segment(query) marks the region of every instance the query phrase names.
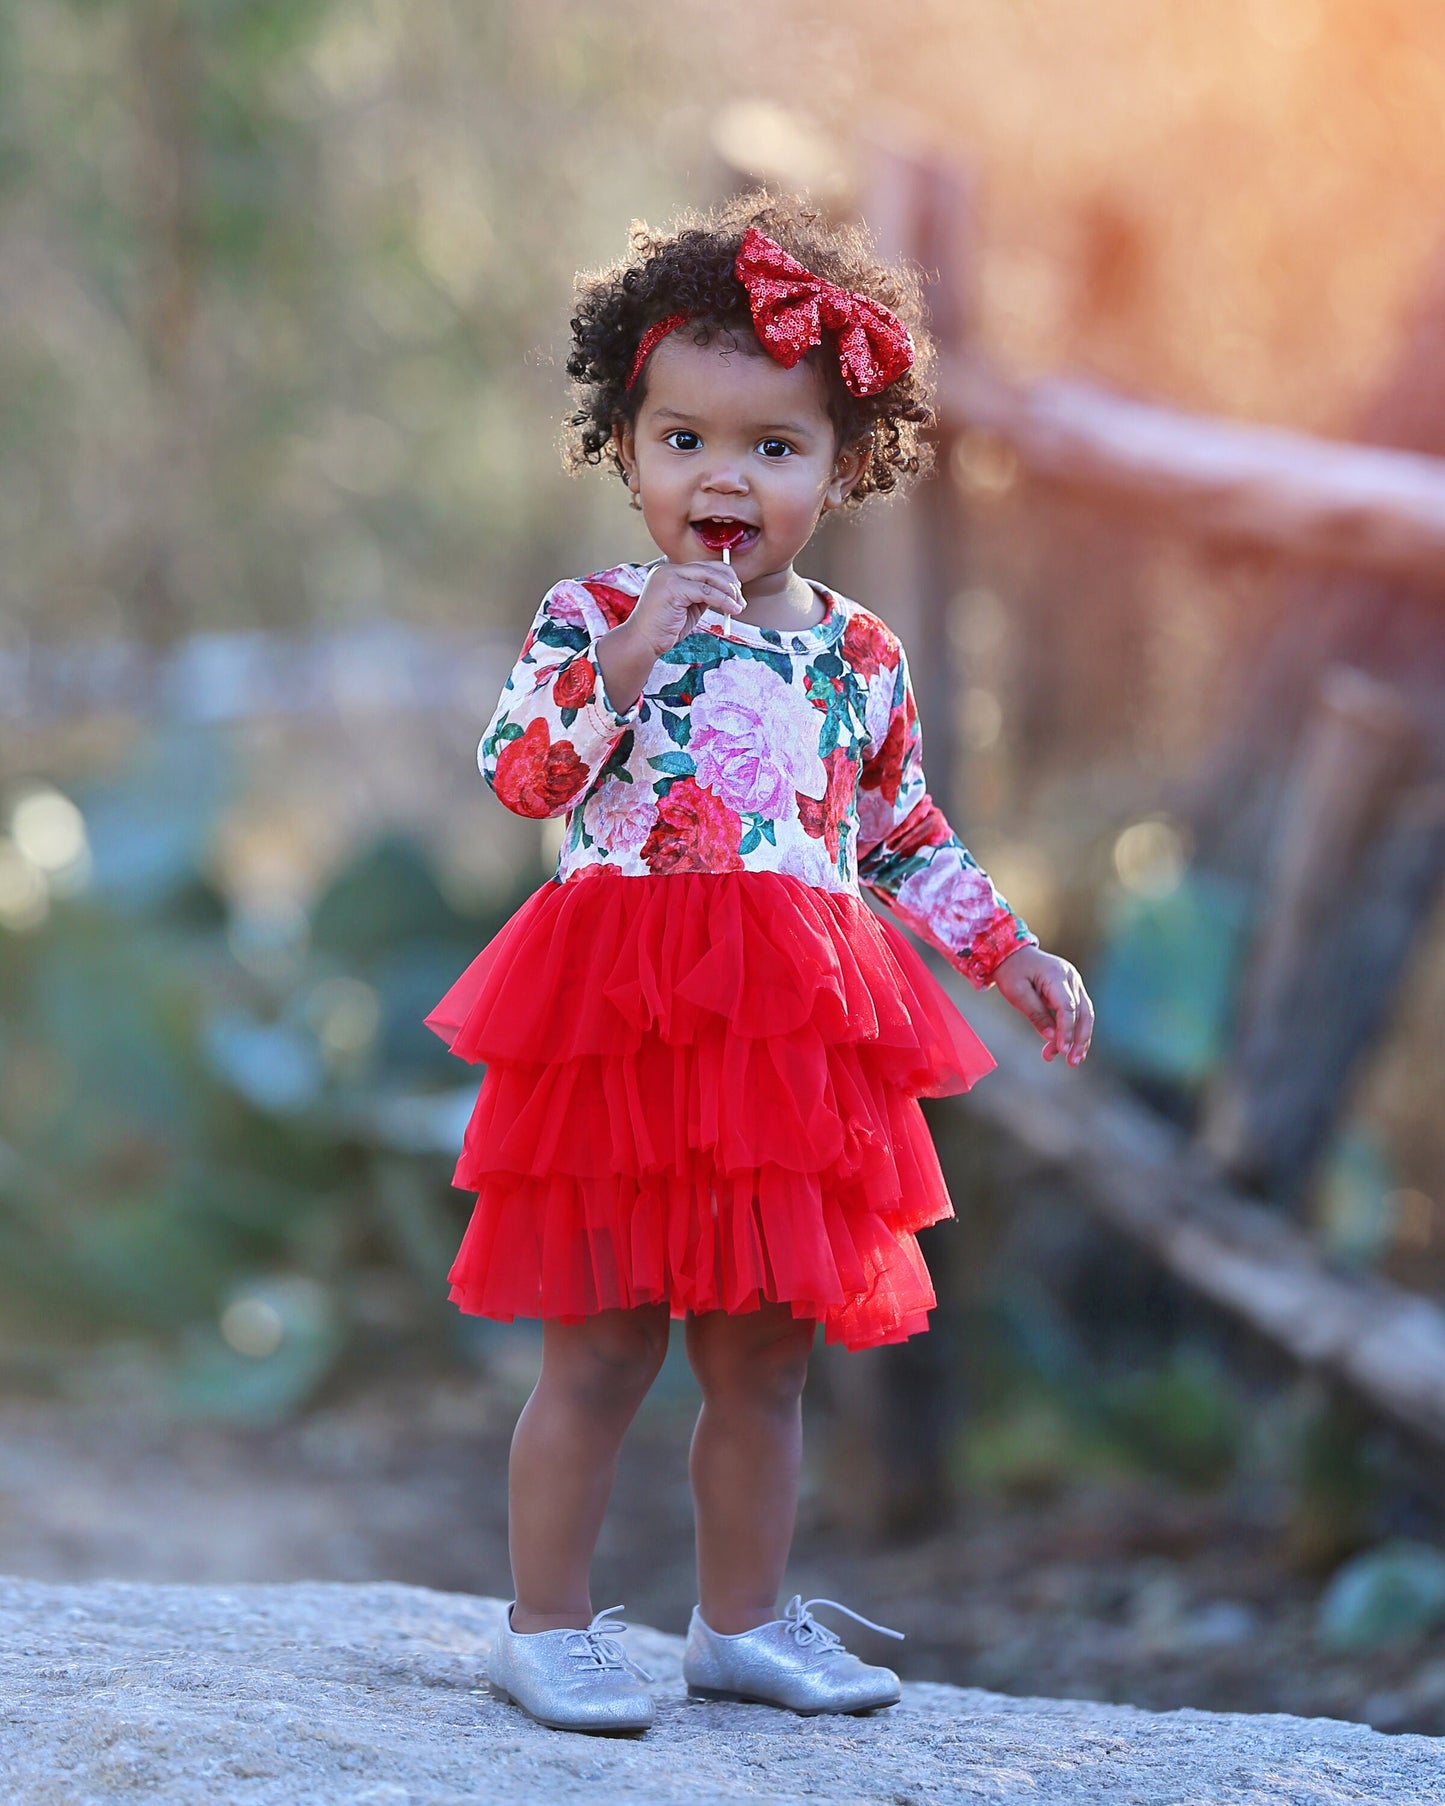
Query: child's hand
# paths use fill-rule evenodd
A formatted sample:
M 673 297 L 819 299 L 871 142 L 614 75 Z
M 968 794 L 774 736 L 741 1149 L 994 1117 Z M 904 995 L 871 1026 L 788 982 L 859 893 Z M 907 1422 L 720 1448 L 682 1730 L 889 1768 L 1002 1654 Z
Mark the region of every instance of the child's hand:
M 1066 1053 L 1069 1065 L 1079 1065 L 1088 1053 L 1094 1025 L 1094 1010 L 1080 975 L 1070 962 L 1028 945 L 1009 955 L 995 970 L 992 978 L 998 990 L 1047 1038 L 1041 1054 L 1045 1062 Z
M 660 564 L 649 573 L 636 605 L 625 625 L 652 653 L 654 659 L 660 658 L 696 627 L 701 616 L 710 609 L 729 617 L 741 614 L 745 605 L 740 581 L 730 565 L 720 562 L 699 561 Z

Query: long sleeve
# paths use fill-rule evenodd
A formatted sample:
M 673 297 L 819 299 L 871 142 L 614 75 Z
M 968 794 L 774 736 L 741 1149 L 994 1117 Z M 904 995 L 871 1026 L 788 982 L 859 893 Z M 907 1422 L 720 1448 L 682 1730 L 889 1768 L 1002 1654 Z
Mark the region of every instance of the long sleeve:
M 544 597 L 478 747 L 478 765 L 489 786 L 507 808 L 526 817 L 545 818 L 565 814 L 597 779 L 622 738 L 641 719 L 641 698 L 626 712 L 612 708 L 596 658 L 596 635 L 588 625 L 588 614 L 596 611 L 581 583 L 569 580 L 555 585 Z
M 900 642 L 889 635 L 897 660 L 883 664 L 870 683 L 870 740 L 862 768 L 859 800 L 858 881 L 981 991 L 992 983 L 993 973 L 1010 953 L 1039 941 L 1009 906 L 928 795 L 922 760 L 922 734 L 907 661 Z

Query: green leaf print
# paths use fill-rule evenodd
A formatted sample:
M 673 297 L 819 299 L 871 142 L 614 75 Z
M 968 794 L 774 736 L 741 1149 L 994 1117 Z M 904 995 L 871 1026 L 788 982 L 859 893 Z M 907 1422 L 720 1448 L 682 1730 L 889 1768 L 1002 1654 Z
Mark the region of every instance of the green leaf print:
M 489 758 L 495 757 L 500 747 L 508 742 L 522 737 L 524 730 L 521 725 L 506 719 L 486 741 L 483 748 L 484 755 Z
M 808 666 L 804 676 L 804 691 L 811 703 L 825 705 L 825 721 L 820 731 L 819 754 L 825 759 L 840 745 L 847 745 L 850 757 L 856 758 L 867 741 L 866 712 L 866 692 L 854 671 L 830 651 L 821 655 Z
M 741 855 L 754 851 L 765 840 L 771 845 L 776 846 L 775 824 L 772 819 L 756 813 L 744 813 L 741 818 L 747 825 L 747 830 L 740 842 L 738 850 Z
M 661 662 L 692 667 L 698 672 L 716 667 L 725 655 L 716 636 L 699 630 L 686 635 L 663 654 Z M 687 686 L 695 692 L 700 683 L 695 681 Z M 665 696 L 669 693 L 665 690 L 659 693 Z
M 585 627 L 566 624 L 549 617 L 543 621 L 534 637 L 533 645 L 541 644 L 558 650 L 581 651 L 588 645 L 590 637 Z
M 648 760 L 648 764 L 655 769 L 677 777 L 695 775 L 695 763 L 689 756 L 682 752 L 661 754 Z
M 629 783 L 634 781 L 627 767 L 635 740 L 634 730 L 628 728 L 599 771 L 593 785 L 594 791 L 606 778 L 613 777 Z
M 738 655 L 751 657 L 767 665 L 789 684 L 793 681 L 794 667 L 793 660 L 786 654 L 753 647 L 737 647 Z

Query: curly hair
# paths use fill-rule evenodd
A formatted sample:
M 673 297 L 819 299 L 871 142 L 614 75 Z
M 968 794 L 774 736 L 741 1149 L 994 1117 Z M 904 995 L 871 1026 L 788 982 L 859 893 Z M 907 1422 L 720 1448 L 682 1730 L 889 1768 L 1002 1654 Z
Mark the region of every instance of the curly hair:
M 740 345 L 758 348 L 747 294 L 734 273 L 734 263 L 746 229 L 754 225 L 816 275 L 869 296 L 898 314 L 913 335 L 916 361 L 901 377 L 873 396 L 855 397 L 843 381 L 831 335 L 803 358 L 820 372 L 839 449 L 869 444 L 867 464 L 842 506 L 857 506 L 871 494 L 886 494 L 932 466 L 932 444 L 922 436 L 934 425 L 931 378 L 935 347 L 925 325 L 920 282 L 911 267 L 882 263 L 862 226 L 832 224 L 804 198 L 755 189 L 702 214 L 688 209 L 665 234 L 633 222 L 629 256 L 601 269 L 579 273 L 567 373 L 573 380 L 576 408 L 568 418 L 563 440 L 563 459 L 569 471 L 608 460 L 621 478 L 626 474 L 613 440 L 614 425 L 633 423 L 646 393 L 647 365 L 630 392 L 625 383 L 639 342 L 648 327 L 674 313 L 686 313 L 697 343 L 707 344 L 716 332 L 732 336 Z

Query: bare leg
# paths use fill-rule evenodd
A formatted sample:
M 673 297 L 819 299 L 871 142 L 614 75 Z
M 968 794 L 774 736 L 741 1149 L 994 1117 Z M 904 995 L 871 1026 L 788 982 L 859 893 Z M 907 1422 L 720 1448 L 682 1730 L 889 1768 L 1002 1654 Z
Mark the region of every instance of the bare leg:
M 801 1398 L 816 1325 L 793 1317 L 789 1308 L 765 1300 L 758 1311 L 733 1315 L 717 1311 L 687 1318 L 687 1354 L 704 1396 L 691 1444 L 690 1471 L 695 1509 L 699 1602 L 706 1623 L 723 1635 L 739 1634 L 777 1617 L 777 1601 L 795 1526 L 802 1450 Z
M 509 1472 L 509 1542 L 514 1588 L 513 1628 L 521 1633 L 587 1626 L 592 1617 L 588 1575 L 614 1479 L 622 1439 L 662 1364 L 668 1344 L 669 1316 L 666 1304 L 630 1310 L 604 1310 L 576 1325 L 545 1322 L 542 1372 L 518 1420 L 511 1445 Z

